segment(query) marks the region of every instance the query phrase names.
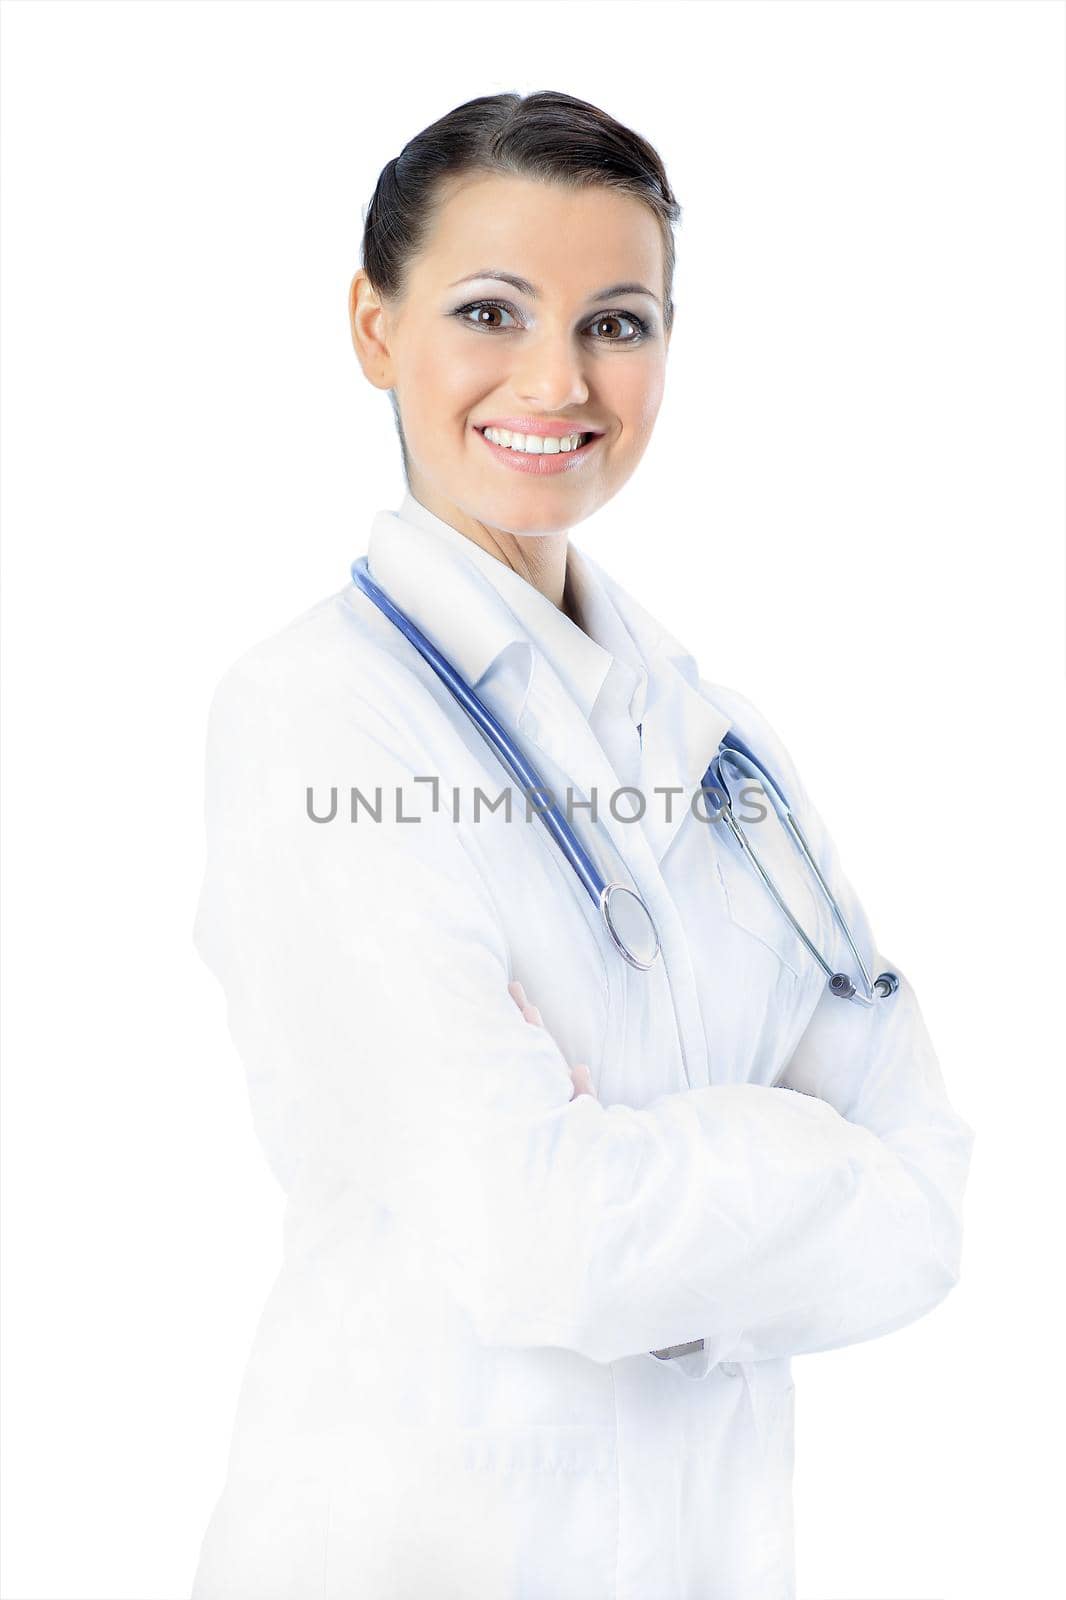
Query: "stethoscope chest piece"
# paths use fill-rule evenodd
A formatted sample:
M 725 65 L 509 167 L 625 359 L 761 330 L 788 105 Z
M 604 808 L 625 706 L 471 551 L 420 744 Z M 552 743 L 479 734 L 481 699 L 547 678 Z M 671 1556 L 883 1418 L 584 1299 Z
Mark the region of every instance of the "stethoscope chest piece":
M 648 970 L 659 955 L 660 941 L 654 921 L 646 904 L 638 893 L 619 882 L 609 882 L 601 889 L 599 901 L 602 917 L 611 940 L 627 962 L 640 970 Z

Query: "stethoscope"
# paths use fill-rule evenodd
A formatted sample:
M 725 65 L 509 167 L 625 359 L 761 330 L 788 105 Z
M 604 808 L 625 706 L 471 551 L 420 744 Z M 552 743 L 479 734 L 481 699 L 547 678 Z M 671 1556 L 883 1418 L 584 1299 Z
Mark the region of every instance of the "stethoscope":
M 722 820 L 799 938 L 826 975 L 830 993 L 868 1006 L 898 990 L 898 976 L 886 971 L 873 980 L 836 899 L 825 880 L 781 788 L 740 738 L 727 730 L 702 780 L 701 789 L 713 792 L 719 807 L 713 820 Z M 364 555 L 351 563 L 352 580 L 414 646 L 454 696 L 506 768 L 528 794 L 546 797 L 536 810 L 596 907 L 612 943 L 630 966 L 648 971 L 660 954 L 661 944 L 654 920 L 641 894 L 619 881 L 606 881 L 558 806 L 548 798 L 551 792 L 495 717 L 446 658 L 369 575 L 368 557 Z M 732 765 L 741 775 L 760 784 L 804 858 L 841 929 L 862 976 L 863 993 L 848 975 L 834 969 L 798 922 L 737 820 L 722 764 Z

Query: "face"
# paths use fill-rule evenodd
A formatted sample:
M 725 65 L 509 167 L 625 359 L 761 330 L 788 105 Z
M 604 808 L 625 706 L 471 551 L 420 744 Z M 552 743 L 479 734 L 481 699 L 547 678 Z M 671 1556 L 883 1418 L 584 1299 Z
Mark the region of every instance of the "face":
M 560 533 L 585 519 L 616 494 L 633 472 L 648 444 L 664 390 L 667 338 L 663 324 L 663 242 L 656 216 L 642 201 L 604 188 L 573 189 L 534 179 L 480 174 L 449 180 L 424 245 L 410 263 L 402 300 L 382 302 L 361 270 L 353 280 L 350 305 L 353 339 L 364 373 L 378 387 L 394 390 L 407 446 L 411 491 L 426 507 L 466 532 L 475 524 L 520 535 Z

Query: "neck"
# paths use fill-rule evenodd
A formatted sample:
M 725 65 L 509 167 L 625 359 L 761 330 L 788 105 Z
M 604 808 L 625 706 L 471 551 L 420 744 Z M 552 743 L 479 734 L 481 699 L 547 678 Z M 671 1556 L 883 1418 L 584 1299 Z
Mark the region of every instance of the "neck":
M 568 531 L 524 535 L 493 527 L 469 516 L 422 484 L 411 482 L 410 492 L 425 508 L 517 573 L 574 621 L 578 620 L 570 586 L 567 581 Z

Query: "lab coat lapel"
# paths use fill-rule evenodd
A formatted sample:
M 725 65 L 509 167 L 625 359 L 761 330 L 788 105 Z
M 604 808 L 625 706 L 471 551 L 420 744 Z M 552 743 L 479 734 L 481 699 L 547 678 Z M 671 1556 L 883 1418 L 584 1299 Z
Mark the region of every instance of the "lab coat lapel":
M 695 657 L 596 562 L 581 551 L 581 557 L 608 594 L 648 669 L 648 685 L 642 724 L 642 748 L 640 786 L 645 799 L 644 831 L 657 864 L 661 864 L 732 719 L 711 699 L 702 683 Z M 655 790 L 681 790 L 677 793 L 659 793 Z
M 517 725 L 534 764 L 544 755 L 558 768 L 560 791 L 551 796 L 566 816 L 567 786 L 573 793 L 571 820 L 576 832 L 599 863 L 607 879 L 618 876 L 610 859 L 604 859 L 600 830 L 609 837 L 615 848 L 640 877 L 646 876 L 647 862 L 640 859 L 647 844 L 640 839 L 640 823 L 625 819 L 632 797 L 622 794 L 616 802 L 617 817 L 612 813 L 611 802 L 621 784 L 587 719 L 548 659 L 538 652 L 534 657 L 531 678 Z M 595 821 L 589 809 L 581 805 L 596 795 Z
M 597 791 L 599 819 L 620 845 L 641 830 L 656 865 L 660 865 L 729 723 L 729 718 L 693 687 L 676 660 L 662 650 L 652 653 L 642 732 L 642 751 L 639 785 L 644 803 L 643 823 L 614 820 L 609 802 L 620 783 L 591 728 L 544 657 L 537 656 L 519 725 L 524 736 L 550 757 L 581 796 L 588 799 L 591 786 Z M 624 814 L 638 800 L 624 792 L 618 798 L 616 810 Z M 671 794 L 655 793 L 656 788 L 678 791 Z
M 370 576 L 444 655 L 470 687 L 474 689 L 510 645 L 520 645 L 514 656 L 519 675 L 516 697 L 508 706 L 515 716 L 523 703 L 532 667 L 532 651 L 524 632 L 494 585 L 472 562 L 464 559 L 438 537 L 391 511 L 380 511 L 372 524 L 367 553 Z
M 697 689 L 686 675 L 683 664 L 666 652 L 658 652 L 654 658 L 655 669 L 650 675 L 643 733 L 641 784 L 647 799 L 645 827 L 657 862 L 661 863 L 700 786 L 708 767 L 731 720 Z M 705 801 L 697 799 L 702 815 Z

